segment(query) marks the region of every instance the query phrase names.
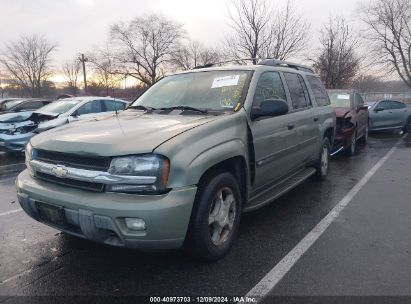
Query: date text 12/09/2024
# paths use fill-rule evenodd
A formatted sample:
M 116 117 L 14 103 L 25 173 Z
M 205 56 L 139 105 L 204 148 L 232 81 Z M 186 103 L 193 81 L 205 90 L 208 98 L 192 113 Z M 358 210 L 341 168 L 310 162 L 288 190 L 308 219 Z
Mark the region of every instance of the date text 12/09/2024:
M 243 297 L 245 296 L 237 297 L 238 296 L 230 297 L 214 297 L 206 296 L 188 297 L 183 296 L 181 297 L 150 297 L 150 303 L 257 303 L 257 298 L 253 297 Z

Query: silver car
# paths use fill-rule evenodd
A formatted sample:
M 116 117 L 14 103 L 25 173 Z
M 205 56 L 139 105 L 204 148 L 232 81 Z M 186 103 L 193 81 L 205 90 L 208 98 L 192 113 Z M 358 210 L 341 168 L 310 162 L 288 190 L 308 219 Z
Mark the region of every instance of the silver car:
M 97 116 L 106 114 L 110 112 L 120 111 L 124 109 L 128 103 L 125 101 L 108 97 L 78 97 L 72 98 L 62 99 L 51 103 L 33 112 L 27 112 L 11 113 L 0 115 L 0 151 L 9 152 L 15 152 L 24 151 L 25 146 L 29 139 L 34 135 L 59 126 L 72 122 Z
M 411 105 L 406 104 L 402 102 L 394 100 L 381 100 L 372 105 L 369 109 L 369 130 L 401 129 L 408 132 L 411 132 Z

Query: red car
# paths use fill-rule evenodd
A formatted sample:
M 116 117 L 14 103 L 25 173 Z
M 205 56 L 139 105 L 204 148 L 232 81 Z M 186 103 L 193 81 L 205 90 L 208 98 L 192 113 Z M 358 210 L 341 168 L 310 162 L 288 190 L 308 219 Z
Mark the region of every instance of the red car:
M 327 90 L 330 98 L 331 104 L 335 109 L 336 113 L 336 135 L 332 152 L 332 156 L 344 150 L 350 156 L 355 154 L 358 140 L 365 142 L 368 140 L 368 108 L 365 104 L 360 94 L 354 90 Z

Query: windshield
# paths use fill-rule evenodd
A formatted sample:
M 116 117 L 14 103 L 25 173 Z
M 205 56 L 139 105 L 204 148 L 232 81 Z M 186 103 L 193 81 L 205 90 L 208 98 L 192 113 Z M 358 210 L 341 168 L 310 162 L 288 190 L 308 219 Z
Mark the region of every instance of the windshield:
M 200 72 L 175 75 L 167 77 L 160 81 L 134 102 L 132 106 L 141 106 L 155 108 L 165 108 L 182 106 L 206 110 L 227 111 L 233 111 L 241 101 L 244 93 L 243 90 L 246 82 L 251 74 L 251 71 L 212 71 L 208 72 Z
M 3 110 L 9 110 L 19 104 L 23 102 L 25 100 L 11 100 L 13 101 L 8 101 L 3 104 L 2 107 Z
M 45 106 L 41 107 L 38 111 L 45 112 L 60 114 L 64 113 L 68 111 L 81 102 L 83 101 L 79 99 L 73 99 L 67 100 L 69 99 L 64 99 L 62 100 L 55 101 Z
M 351 106 L 350 97 L 350 93 L 338 92 L 329 92 L 330 102 L 331 100 L 331 106 L 336 107 L 343 107 L 350 108 Z

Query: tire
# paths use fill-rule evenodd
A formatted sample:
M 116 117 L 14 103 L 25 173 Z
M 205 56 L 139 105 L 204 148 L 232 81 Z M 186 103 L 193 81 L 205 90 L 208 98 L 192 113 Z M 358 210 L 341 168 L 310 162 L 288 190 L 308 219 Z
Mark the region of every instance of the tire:
M 328 138 L 324 138 L 322 144 L 320 154 L 317 162 L 315 166 L 316 171 L 315 175 L 316 179 L 321 181 L 325 179 L 329 171 L 330 157 L 331 146 Z
M 368 124 L 367 124 L 364 135 L 362 136 L 361 141 L 362 143 L 366 144 L 368 141 L 369 129 Z
M 238 183 L 232 174 L 225 172 L 216 172 L 200 185 L 192 213 L 185 246 L 186 251 L 196 259 L 209 262 L 218 260 L 228 253 L 237 234 L 240 222 L 242 208 L 241 199 L 241 194 Z
M 346 154 L 349 156 L 351 156 L 355 155 L 357 146 L 357 131 L 355 131 L 351 140 L 351 144 L 349 146 L 346 150 Z
M 411 115 L 407 120 L 407 121 L 404 128 L 404 132 L 406 132 L 410 134 L 411 134 Z

